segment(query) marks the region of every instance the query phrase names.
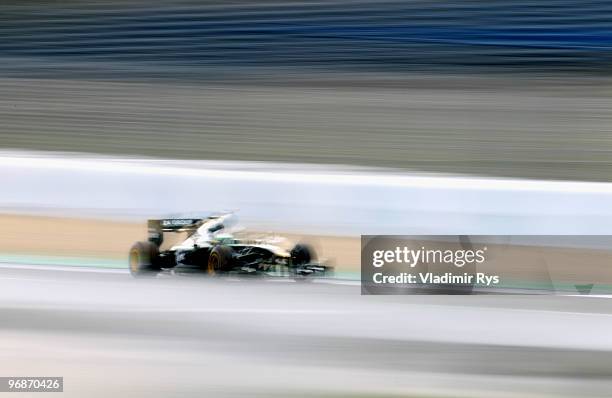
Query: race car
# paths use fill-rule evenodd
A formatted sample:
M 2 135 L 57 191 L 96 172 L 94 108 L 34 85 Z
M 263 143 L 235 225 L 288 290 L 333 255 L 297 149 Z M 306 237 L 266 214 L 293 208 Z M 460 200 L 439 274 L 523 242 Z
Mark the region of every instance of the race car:
M 306 244 L 291 245 L 287 239 L 276 236 L 254 237 L 239 237 L 240 233 L 234 213 L 223 213 L 199 218 L 168 218 L 148 220 L 148 240 L 137 242 L 131 247 L 129 254 L 129 270 L 134 277 L 149 275 L 172 269 L 184 269 L 202 271 L 210 275 L 231 274 L 238 275 L 253 274 L 277 276 L 290 276 L 303 277 L 317 275 L 322 276 L 331 273 L 331 267 L 316 262 L 316 255 L 312 247 Z M 185 238 L 174 244 L 165 245 L 165 233 L 172 233 Z

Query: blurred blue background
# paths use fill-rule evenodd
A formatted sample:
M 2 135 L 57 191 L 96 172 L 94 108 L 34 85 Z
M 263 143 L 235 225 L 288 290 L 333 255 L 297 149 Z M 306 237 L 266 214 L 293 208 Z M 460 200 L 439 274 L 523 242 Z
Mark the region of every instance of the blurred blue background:
M 129 0 L 122 2 L 3 2 L 0 23 L 0 47 L 3 71 L 23 75 L 42 75 L 67 73 L 63 64 L 39 69 L 36 61 L 69 63 L 74 69 L 96 67 L 96 72 L 105 75 L 130 72 L 153 77 L 195 78 L 247 68 L 268 68 L 297 72 L 327 71 L 396 72 L 414 71 L 489 72 L 588 72 L 607 73 L 612 59 L 612 3 L 604 1 L 581 1 L 552 0 L 544 2 L 528 1 L 386 1 L 374 2 L 335 0 L 323 2 L 306 1 L 228 2 L 145 2 Z M 32 64 L 23 63 L 24 59 L 31 59 Z

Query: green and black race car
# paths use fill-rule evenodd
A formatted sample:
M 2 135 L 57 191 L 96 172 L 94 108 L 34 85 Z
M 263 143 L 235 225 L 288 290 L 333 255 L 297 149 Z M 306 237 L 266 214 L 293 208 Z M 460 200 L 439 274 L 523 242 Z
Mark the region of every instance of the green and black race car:
M 131 247 L 129 254 L 129 268 L 132 275 L 136 276 L 149 275 L 168 270 L 176 269 L 205 272 L 210 275 L 225 274 L 261 274 L 265 275 L 305 277 L 314 275 L 323 276 L 331 273 L 331 268 L 316 261 L 316 255 L 312 247 L 306 244 L 290 244 L 284 237 L 272 236 L 255 238 L 239 237 L 235 233 L 236 218 L 233 212 L 199 218 L 169 218 L 148 220 L 148 240 L 137 242 Z M 184 234 L 177 244 L 165 244 L 165 233 Z

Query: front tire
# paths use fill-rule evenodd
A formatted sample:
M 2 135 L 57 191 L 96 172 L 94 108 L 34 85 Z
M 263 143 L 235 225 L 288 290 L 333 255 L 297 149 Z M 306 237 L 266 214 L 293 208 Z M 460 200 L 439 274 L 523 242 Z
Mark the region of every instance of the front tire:
M 293 266 L 298 266 L 310 263 L 317 258 L 314 249 L 310 245 L 304 244 L 296 244 L 290 253 L 291 257 L 291 262 Z
M 147 241 L 148 242 L 143 241 L 137 242 L 131 247 L 129 254 L 129 269 L 132 276 L 137 277 L 153 273 L 160 270 L 159 261 L 159 248 L 155 243 Z

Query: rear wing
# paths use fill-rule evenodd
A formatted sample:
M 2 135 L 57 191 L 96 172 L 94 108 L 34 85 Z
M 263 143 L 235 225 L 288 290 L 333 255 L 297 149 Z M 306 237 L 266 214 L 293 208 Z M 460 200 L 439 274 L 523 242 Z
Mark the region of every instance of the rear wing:
M 155 243 L 160 247 L 163 242 L 163 236 L 164 232 L 190 232 L 197 229 L 206 218 L 173 218 L 171 219 L 156 219 L 148 220 L 147 224 L 148 228 L 148 240 Z

